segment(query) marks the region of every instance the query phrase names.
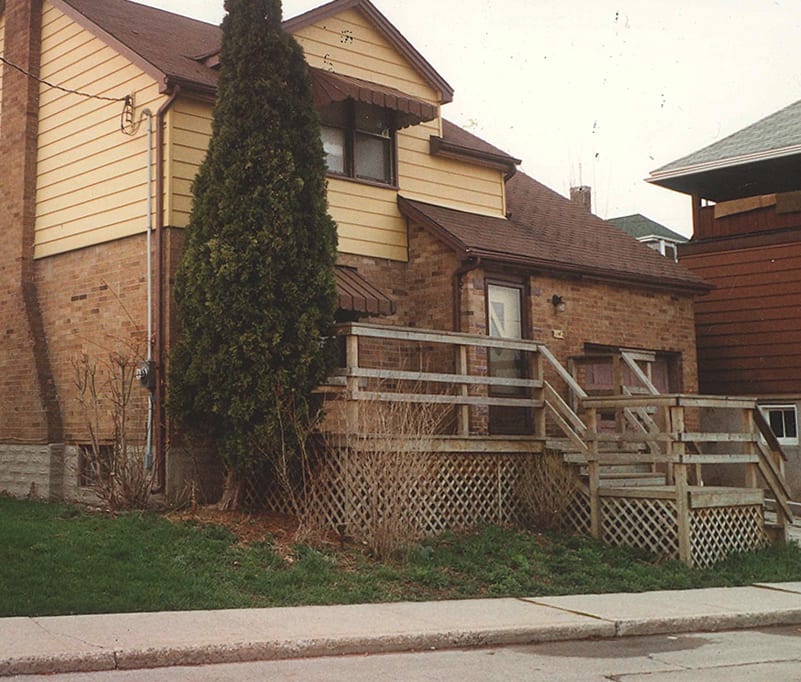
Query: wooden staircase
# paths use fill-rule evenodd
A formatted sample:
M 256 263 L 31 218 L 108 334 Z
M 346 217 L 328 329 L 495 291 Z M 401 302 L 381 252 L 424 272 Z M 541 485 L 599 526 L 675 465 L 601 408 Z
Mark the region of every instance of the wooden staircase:
M 583 478 L 591 519 L 590 528 L 593 535 L 614 543 L 644 546 L 649 550 L 673 554 L 690 565 L 710 565 L 731 552 L 752 549 L 773 538 L 785 538 L 793 516 L 783 470 L 786 457 L 753 399 L 659 393 L 632 359 L 623 354 L 623 361 L 630 363 L 633 374 L 639 378 L 646 390 L 636 394 L 628 389 L 615 396 L 590 397 L 574 382 L 568 384 L 579 411 L 567 416 L 568 402 L 563 399 L 548 408 L 562 412 L 556 426 L 571 425 L 563 440 L 565 462 L 577 466 Z M 705 468 L 715 465 L 736 465 L 744 470 L 743 487 L 704 486 Z M 704 432 L 699 430 L 701 410 L 734 411 L 741 426 L 740 431 Z M 775 499 L 775 523 L 765 522 L 766 494 Z M 615 432 L 600 428 L 600 414 L 615 414 Z

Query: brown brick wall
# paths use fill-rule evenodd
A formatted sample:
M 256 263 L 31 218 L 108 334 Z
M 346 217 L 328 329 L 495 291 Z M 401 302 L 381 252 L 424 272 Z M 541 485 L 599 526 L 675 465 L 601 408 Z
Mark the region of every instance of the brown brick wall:
M 87 442 L 89 437 L 86 417 L 80 403 L 76 380 L 82 357 L 97 368 L 96 384 L 102 399 L 100 416 L 101 426 L 100 439 L 110 439 L 112 435 L 110 392 L 107 385 L 112 368 L 118 368 L 115 355 L 137 364 L 146 358 L 146 266 L 145 235 L 140 235 L 50 257 L 36 261 L 36 281 L 39 292 L 42 315 L 52 358 L 52 371 L 62 410 L 66 442 Z M 133 387 L 131 409 L 133 433 L 144 434 L 144 422 L 146 414 L 147 391 L 137 384 Z
M 562 279 L 545 276 L 533 276 L 530 280 L 531 295 L 530 306 L 532 338 L 544 342 L 562 363 L 566 364 L 568 357 L 582 353 L 586 343 L 682 353 L 682 391 L 693 393 L 698 389 L 693 301 L 691 297 L 630 286 L 573 279 Z M 557 312 L 550 300 L 554 294 L 562 296 L 565 304 L 564 312 Z M 553 330 L 564 332 L 564 339 L 554 338 Z
M 0 185 L 0 236 L 3 246 L 0 250 L 0 404 L 3 408 L 0 424 L 0 441 L 41 443 L 61 441 L 61 421 L 49 364 L 49 356 L 33 273 L 33 249 L 39 83 L 4 63 L 0 135 L 0 167 L 2 174 Z M 38 74 L 41 34 L 41 0 L 8 0 L 5 4 L 5 56 L 31 74 Z
M 698 387 L 693 302 L 690 296 L 617 284 L 548 275 L 528 275 L 510 272 L 503 268 L 486 270 L 480 266 L 461 275 L 458 299 L 462 331 L 482 335 L 487 334 L 485 284 L 487 278 L 514 278 L 526 285 L 529 293 L 527 337 L 545 344 L 566 367 L 569 357 L 584 353 L 586 343 L 681 353 L 681 391 L 696 392 Z M 353 266 L 377 286 L 396 298 L 399 312 L 391 318 L 374 318 L 374 321 L 445 330 L 453 330 L 454 275 L 463 265 L 451 249 L 432 237 L 422 228 L 412 225 L 409 232 L 410 258 L 408 265 L 351 256 L 341 257 L 340 262 Z M 361 346 L 361 359 L 368 366 L 386 366 L 397 363 L 407 367 L 425 364 L 426 368 L 450 372 L 454 366 L 453 351 L 441 352 L 434 348 L 425 349 L 425 363 L 418 348 L 416 357 L 399 358 L 397 349 L 375 344 Z M 487 372 L 487 353 L 482 349 L 468 349 L 468 359 L 473 373 Z M 471 411 L 471 429 L 480 432 L 487 428 L 488 410 L 474 407 Z M 554 294 L 562 296 L 566 310 L 558 312 L 550 301 Z M 546 373 L 556 386 L 560 385 L 552 371 Z M 471 388 L 471 394 L 487 393 L 484 388 Z

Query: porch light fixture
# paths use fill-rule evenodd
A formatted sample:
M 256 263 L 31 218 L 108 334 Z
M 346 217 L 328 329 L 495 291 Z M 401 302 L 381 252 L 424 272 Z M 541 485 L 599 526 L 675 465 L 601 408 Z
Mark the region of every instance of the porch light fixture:
M 551 302 L 557 312 L 564 312 L 566 309 L 566 305 L 563 299 L 563 297 L 557 294 L 554 294 L 551 299 Z

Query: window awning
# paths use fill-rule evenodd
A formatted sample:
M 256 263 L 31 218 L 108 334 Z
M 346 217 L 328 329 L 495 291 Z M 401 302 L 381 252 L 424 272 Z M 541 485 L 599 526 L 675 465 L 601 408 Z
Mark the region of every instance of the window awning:
M 338 295 L 338 304 L 340 309 L 367 315 L 393 315 L 396 310 L 395 302 L 358 273 L 355 268 L 338 265 L 335 269 L 335 277 Z
M 436 106 L 408 95 L 395 89 L 353 77 L 337 74 L 314 67 L 310 67 L 314 102 L 316 106 L 323 106 L 351 98 L 357 101 L 392 110 L 398 113 L 399 129 L 435 119 L 438 112 Z

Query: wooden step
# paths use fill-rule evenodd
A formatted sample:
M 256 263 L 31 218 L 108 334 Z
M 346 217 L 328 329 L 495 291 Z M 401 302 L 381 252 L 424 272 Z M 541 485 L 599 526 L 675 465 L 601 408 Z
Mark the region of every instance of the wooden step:
M 607 473 L 602 471 L 600 475 L 599 485 L 603 488 L 616 487 L 614 488 L 628 487 L 660 486 L 665 485 L 666 481 L 664 474 L 660 474 L 648 472 L 612 473 Z

